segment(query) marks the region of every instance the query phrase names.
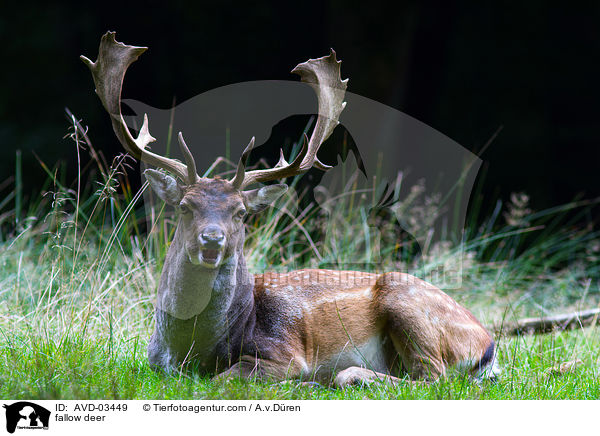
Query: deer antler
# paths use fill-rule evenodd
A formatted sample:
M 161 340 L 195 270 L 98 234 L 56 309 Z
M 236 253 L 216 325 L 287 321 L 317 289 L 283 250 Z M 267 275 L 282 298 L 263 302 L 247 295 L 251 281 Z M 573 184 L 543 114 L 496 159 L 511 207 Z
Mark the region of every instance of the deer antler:
M 296 66 L 292 72 L 300 75 L 302 81 L 311 85 L 317 94 L 318 102 L 318 119 L 309 141 L 305 134 L 301 151 L 292 163 L 287 163 L 281 149 L 279 162 L 273 168 L 261 170 L 245 171 L 245 166 L 250 153 L 254 145 L 254 137 L 244 151 L 240 159 L 235 177 L 230 181 L 236 188 L 242 189 L 253 183 L 280 179 L 301 174 L 309 170 L 313 166 L 322 170 L 327 170 L 332 168 L 319 161 L 316 155 L 321 144 L 328 138 L 339 123 L 338 119 L 346 104 L 343 100 L 347 86 L 348 79 L 341 80 L 340 73 L 340 65 L 341 61 L 337 61 L 335 51 L 331 48 L 331 53 L 327 56 L 316 59 L 311 59 Z
M 93 62 L 85 56 L 80 56 L 81 60 L 88 66 L 91 71 L 96 88 L 96 92 L 105 108 L 110 115 L 114 132 L 126 151 L 136 158 L 150 165 L 165 169 L 171 172 L 187 184 L 192 184 L 197 181 L 198 177 L 194 160 L 180 132 L 178 137 L 180 147 L 186 161 L 186 165 L 174 159 L 164 157 L 151 152 L 146 149 L 147 145 L 156 140 L 149 133 L 147 116 L 145 113 L 143 124 L 135 140 L 131 134 L 123 118 L 121 110 L 121 95 L 123 80 L 127 69 L 147 48 L 126 45 L 115 40 L 115 32 L 107 32 L 101 39 L 97 61 Z

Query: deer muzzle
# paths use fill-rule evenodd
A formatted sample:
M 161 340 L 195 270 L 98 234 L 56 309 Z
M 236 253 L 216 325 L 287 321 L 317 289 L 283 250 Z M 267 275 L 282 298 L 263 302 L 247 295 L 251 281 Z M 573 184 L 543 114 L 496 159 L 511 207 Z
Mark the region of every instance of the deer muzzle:
M 223 257 L 223 253 L 226 240 L 226 236 L 223 230 L 219 226 L 211 225 L 202 230 L 199 237 L 199 246 L 198 259 L 199 263 L 207 267 L 213 268 L 218 266 Z

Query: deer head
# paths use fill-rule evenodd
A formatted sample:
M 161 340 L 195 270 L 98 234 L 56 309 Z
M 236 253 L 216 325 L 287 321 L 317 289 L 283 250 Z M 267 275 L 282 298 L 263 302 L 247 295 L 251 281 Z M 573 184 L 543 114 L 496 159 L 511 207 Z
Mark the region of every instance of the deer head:
M 322 143 L 329 137 L 339 122 L 338 118 L 345 105 L 343 100 L 348 81 L 340 79 L 340 62 L 333 51 L 327 56 L 301 63 L 292 70 L 316 91 L 318 102 L 318 118 L 310 139 L 304 136 L 302 150 L 290 164 L 286 161 L 281 149 L 279 162 L 273 168 L 247 171 L 245 167 L 255 142 L 253 137 L 239 160 L 235 176 L 230 180 L 203 178 L 197 175 L 195 161 L 180 132 L 178 136 L 178 142 L 186 163 L 150 152 L 148 145 L 156 139 L 150 135 L 147 114 L 136 139 L 130 132 L 121 113 L 121 93 L 123 80 L 127 69 L 147 48 L 126 45 L 116 41 L 114 32 L 108 32 L 102 37 L 97 61 L 93 62 L 84 56 L 80 57 L 91 70 L 98 95 L 104 107 L 111 116 L 113 130 L 126 151 L 142 162 L 166 171 L 171 174 L 148 168 L 144 173 L 151 187 L 160 198 L 180 211 L 179 229 L 185 241 L 185 251 L 191 263 L 209 268 L 216 268 L 243 245 L 243 221 L 247 214 L 259 212 L 271 204 L 287 191 L 286 184 L 269 185 L 250 190 L 244 190 L 253 184 L 283 179 L 304 173 L 313 167 L 325 170 L 331 168 L 317 159 L 317 152 Z
M 271 185 L 248 191 L 241 191 L 225 180 L 219 179 L 200 178 L 193 185 L 183 186 L 170 176 L 155 170 L 146 170 L 145 175 L 156 194 L 168 204 L 177 208 L 180 212 L 179 230 L 185 242 L 185 250 L 190 262 L 209 268 L 215 268 L 239 250 L 243 244 L 243 222 L 247 214 L 258 212 L 265 208 L 286 192 L 287 186 L 283 184 Z

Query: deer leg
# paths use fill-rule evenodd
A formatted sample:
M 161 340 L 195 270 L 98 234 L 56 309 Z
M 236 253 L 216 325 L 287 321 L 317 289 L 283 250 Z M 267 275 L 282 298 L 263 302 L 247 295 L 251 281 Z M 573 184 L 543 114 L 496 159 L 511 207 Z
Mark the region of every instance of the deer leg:
M 258 361 L 254 362 L 240 361 L 231 366 L 230 368 L 218 374 L 211 379 L 214 381 L 224 381 L 230 379 L 238 378 L 243 379 L 247 379 L 259 376 L 259 370 Z
M 214 381 L 236 378 L 247 379 L 255 377 L 276 380 L 282 380 L 288 378 L 295 378 L 296 372 L 290 372 L 290 367 L 283 367 L 274 362 L 267 359 L 262 359 L 251 356 L 242 356 L 240 360 L 229 368 L 213 377 Z
M 353 366 L 339 372 L 333 382 L 336 387 L 340 388 L 344 388 L 348 386 L 361 386 L 370 385 L 375 382 L 380 382 L 393 385 L 403 380 L 396 377 L 371 370 L 370 369 Z

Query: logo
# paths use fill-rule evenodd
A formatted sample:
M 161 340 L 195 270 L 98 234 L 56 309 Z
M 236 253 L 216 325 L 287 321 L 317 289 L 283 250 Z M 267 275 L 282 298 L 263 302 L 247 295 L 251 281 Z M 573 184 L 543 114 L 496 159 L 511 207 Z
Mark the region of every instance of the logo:
M 6 428 L 9 433 L 14 433 L 16 429 L 48 429 L 50 416 L 50 411 L 43 407 L 31 402 L 22 401 L 7 405 L 2 405 L 6 410 Z

